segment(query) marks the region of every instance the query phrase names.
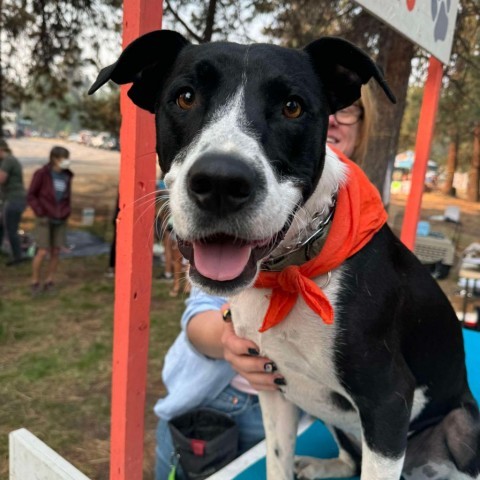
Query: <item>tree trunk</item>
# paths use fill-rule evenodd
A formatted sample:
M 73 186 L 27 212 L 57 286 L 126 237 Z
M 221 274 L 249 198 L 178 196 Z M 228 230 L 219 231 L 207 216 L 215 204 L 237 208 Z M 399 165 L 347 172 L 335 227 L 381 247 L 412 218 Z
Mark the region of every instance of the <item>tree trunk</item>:
M 468 184 L 467 197 L 469 201 L 475 202 L 479 201 L 479 195 L 480 167 L 480 124 L 478 124 L 474 127 L 473 136 L 473 149 L 471 165 L 468 178 Z
M 206 20 L 206 24 L 203 36 L 203 42 L 210 42 L 212 38 L 215 21 L 215 16 L 217 4 L 217 0 L 210 0 L 209 3 Z
M 382 67 L 387 81 L 397 100 L 395 106 L 390 102 L 378 86 L 374 86 L 377 109 L 377 116 L 372 135 L 362 167 L 372 182 L 379 190 L 382 195 L 385 205 L 389 204 L 391 175 L 393 171 L 393 165 L 397 150 L 399 140 L 401 124 L 406 104 L 408 82 L 411 71 L 411 63 L 415 50 L 414 44 L 388 27 L 382 27 L 378 42 L 380 49 L 377 63 Z
M 453 188 L 454 175 L 457 168 L 458 160 L 459 139 L 459 135 L 458 131 L 454 131 L 451 135 L 447 160 L 446 171 L 446 177 L 444 185 L 442 187 L 443 192 L 448 195 L 455 196 L 456 194 L 454 187 Z

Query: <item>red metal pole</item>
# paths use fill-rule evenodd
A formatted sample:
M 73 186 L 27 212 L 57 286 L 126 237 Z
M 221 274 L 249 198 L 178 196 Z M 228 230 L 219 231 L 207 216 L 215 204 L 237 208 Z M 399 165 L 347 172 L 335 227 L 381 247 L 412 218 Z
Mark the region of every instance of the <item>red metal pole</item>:
M 117 252 L 115 274 L 114 338 L 113 355 L 111 426 L 110 480 L 141 480 L 143 475 L 144 417 L 148 346 L 152 264 L 152 250 L 154 207 L 155 171 L 156 162 L 154 120 L 152 115 L 135 107 L 127 97 L 128 85 L 121 88 L 121 110 L 122 120 L 120 140 L 121 146 L 120 188 L 120 211 L 117 223 Z M 154 0 L 124 0 L 123 43 L 124 47 L 140 35 L 161 28 L 162 14 L 162 2 Z
M 431 55 L 430 59 L 426 84 L 424 89 L 424 93 L 417 132 L 415 151 L 415 159 L 412 170 L 411 189 L 407 202 L 405 212 L 401 235 L 401 239 L 406 246 L 413 251 L 415 244 L 417 226 L 420 213 L 425 177 L 433 136 L 436 116 L 440 94 L 443 71 L 442 63 Z

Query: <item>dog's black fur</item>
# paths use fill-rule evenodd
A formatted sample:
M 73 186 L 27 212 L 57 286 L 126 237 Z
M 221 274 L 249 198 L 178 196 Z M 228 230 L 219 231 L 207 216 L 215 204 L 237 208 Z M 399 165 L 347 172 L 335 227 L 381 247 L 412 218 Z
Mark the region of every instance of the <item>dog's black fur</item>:
M 360 86 L 374 77 L 389 97 L 393 98 L 378 67 L 361 51 L 342 39 L 323 38 L 298 51 L 269 45 L 242 46 L 228 42 L 193 46 L 176 32 L 158 31 L 143 36 L 128 47 L 116 63 L 100 72 L 90 94 L 111 79 L 118 84 L 133 83 L 128 95 L 137 106 L 156 114 L 157 146 L 161 168 L 171 176 L 174 220 L 183 250 L 191 261 L 191 276 L 197 284 L 223 294 L 237 293 L 252 284 L 262 258 L 280 243 L 294 215 L 322 190 L 325 173 L 325 146 L 329 114 L 353 103 L 360 95 Z M 309 411 L 316 398 L 295 393 L 295 387 L 308 390 L 312 380 L 304 366 L 325 354 L 315 344 L 315 337 L 333 342 L 329 353 L 337 387 L 327 383 L 319 392 L 328 396 L 324 403 L 334 415 L 358 414 L 361 430 L 360 438 L 331 420 L 332 428 L 344 457 L 332 471 L 309 461 L 298 460 L 296 471 L 305 479 L 340 471 L 349 476 L 362 469 L 362 480 L 398 480 L 401 469 L 406 479 L 480 479 L 480 422 L 478 408 L 467 384 L 461 328 L 455 314 L 440 288 L 409 250 L 384 226 L 361 251 L 346 261 L 336 272 L 337 287 L 324 290 L 333 297 L 336 310 L 335 327 L 317 326 L 312 318 L 301 319 L 292 327 L 288 320 L 259 337 L 255 335 L 264 313 L 265 301 L 259 297 L 243 318 L 239 311 L 237 328 L 262 346 L 262 353 L 274 360 L 287 380 L 283 398 L 262 397 L 262 409 L 267 404 L 266 423 L 268 450 L 268 474 L 270 480 L 291 479 L 291 439 L 284 439 L 269 415 L 294 416 L 290 401 Z M 238 242 L 253 245 L 251 258 L 238 276 L 221 281 L 207 277 L 195 267 L 194 242 Z M 248 138 L 234 151 L 213 147 L 202 139 L 224 106 L 231 104 L 241 85 L 244 125 L 238 130 Z M 272 238 L 266 245 L 256 246 L 265 236 L 256 233 L 266 220 L 254 218 L 277 184 L 296 200 L 288 212 L 273 213 L 267 230 Z M 310 351 L 295 343 L 294 328 L 310 328 L 315 325 L 308 336 Z M 303 107 L 303 114 L 291 121 L 279 114 L 288 102 Z M 186 93 L 187 99 L 194 92 L 193 108 L 179 108 L 178 98 Z M 417 415 L 413 416 L 414 392 L 426 394 Z M 320 374 L 315 382 L 324 382 Z M 241 150 L 246 146 L 249 157 Z

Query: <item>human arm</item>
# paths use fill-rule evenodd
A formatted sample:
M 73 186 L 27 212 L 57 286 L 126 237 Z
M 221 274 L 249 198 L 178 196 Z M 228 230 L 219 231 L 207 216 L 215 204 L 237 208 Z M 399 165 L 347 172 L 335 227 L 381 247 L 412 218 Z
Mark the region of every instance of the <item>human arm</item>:
M 41 188 L 41 179 L 39 173 L 35 172 L 31 181 L 30 186 L 27 193 L 27 203 L 32 209 L 37 217 L 42 217 L 46 215 L 38 198 L 39 192 Z
M 6 183 L 8 179 L 9 175 L 9 172 L 11 164 L 7 155 L 0 164 L 0 185 L 2 185 Z
M 196 315 L 191 318 L 187 325 L 186 332 L 189 340 L 198 352 L 210 358 L 219 359 L 224 359 L 224 348 L 221 341 L 224 328 L 224 323 L 220 310 L 207 310 Z

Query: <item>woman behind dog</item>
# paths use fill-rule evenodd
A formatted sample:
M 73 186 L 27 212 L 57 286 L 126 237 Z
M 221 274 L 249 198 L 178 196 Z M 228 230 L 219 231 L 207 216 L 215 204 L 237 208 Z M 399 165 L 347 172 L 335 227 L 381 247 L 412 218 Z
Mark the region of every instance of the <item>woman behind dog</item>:
M 252 342 L 235 335 L 231 322 L 223 321 L 226 299 L 206 294 L 197 288 L 193 287 L 181 320 L 182 331 L 166 355 L 162 376 L 168 392 L 167 397 L 159 399 L 154 409 L 158 417 L 156 456 L 156 480 L 168 480 L 172 467 L 172 461 L 175 457 L 172 440 L 168 427 L 169 420 L 189 410 L 202 406 L 225 413 L 234 419 L 239 429 L 239 441 L 238 456 L 265 438 L 257 390 L 277 390 L 285 381 L 275 364 L 268 358 L 260 357 L 258 347 Z M 330 116 L 327 142 L 361 165 L 366 152 L 374 121 L 375 109 L 369 86 L 362 86 L 362 99 Z M 176 480 L 185 480 L 185 475 L 180 465 L 176 469 Z
M 33 260 L 32 267 L 31 291 L 34 296 L 42 291 L 51 291 L 54 287 L 54 277 L 58 266 L 60 251 L 66 244 L 66 222 L 71 213 L 71 185 L 73 174 L 70 169 L 70 153 L 65 147 L 56 146 L 50 151 L 49 162 L 34 173 L 27 196 L 28 205 L 32 208 L 36 217 L 36 239 L 38 250 Z M 40 282 L 40 273 L 43 261 L 49 255 L 46 277 L 42 288 Z

